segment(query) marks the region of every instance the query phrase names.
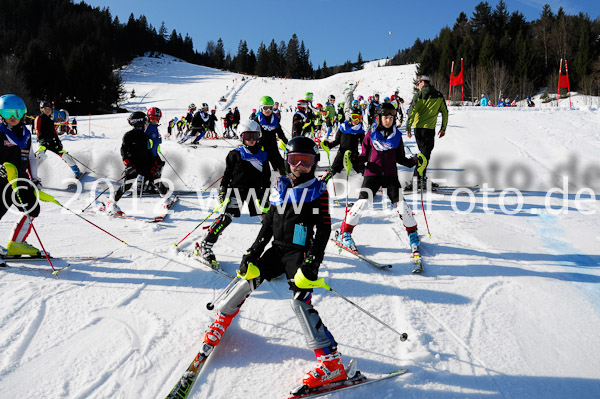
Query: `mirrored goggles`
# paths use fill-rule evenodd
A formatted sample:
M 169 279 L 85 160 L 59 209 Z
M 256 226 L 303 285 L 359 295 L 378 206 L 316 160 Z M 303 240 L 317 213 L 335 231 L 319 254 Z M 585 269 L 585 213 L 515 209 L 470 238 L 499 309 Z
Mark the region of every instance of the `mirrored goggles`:
M 245 140 L 259 140 L 261 136 L 261 133 L 259 132 L 252 131 L 242 132 L 242 139 Z
M 24 117 L 26 113 L 26 110 L 22 109 L 2 109 L 1 111 L 0 109 L 0 114 L 4 119 L 8 119 L 12 117 L 17 118 L 15 119 L 20 119 Z
M 352 114 L 351 116 L 351 120 L 353 120 L 361 122 L 363 118 L 361 114 Z
M 315 163 L 315 154 L 299 153 L 288 153 L 287 160 L 288 164 L 292 166 L 296 166 L 301 165 L 308 168 L 312 167 Z

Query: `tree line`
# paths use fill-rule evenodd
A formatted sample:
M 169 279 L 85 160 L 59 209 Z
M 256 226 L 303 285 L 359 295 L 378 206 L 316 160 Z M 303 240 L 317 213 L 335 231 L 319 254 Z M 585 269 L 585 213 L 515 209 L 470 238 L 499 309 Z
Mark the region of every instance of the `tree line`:
M 443 92 L 448 92 L 451 63 L 455 60 L 454 75 L 460 73 L 460 58 L 464 59 L 464 77 L 465 99 L 474 100 L 483 94 L 489 95 L 496 102 L 499 96 L 512 98 L 518 95 L 520 99 L 535 94 L 541 88 L 546 88 L 549 93 L 556 93 L 560 59 L 568 59 L 570 85 L 572 90 L 589 95 L 600 95 L 600 16 L 592 20 L 587 14 L 567 15 L 561 6 L 555 14 L 548 4 L 544 5 L 538 19 L 528 23 L 520 12 L 509 13 L 505 2 L 500 0 L 493 10 L 487 1 L 478 3 L 470 19 L 464 11 L 460 13 L 452 28 L 445 26 L 433 40 L 416 40 L 412 47 L 398 51 L 391 63 L 395 65 L 413 63 L 419 63 L 418 73 L 429 74 L 435 86 Z M 453 100 L 460 100 L 460 90 L 453 90 Z

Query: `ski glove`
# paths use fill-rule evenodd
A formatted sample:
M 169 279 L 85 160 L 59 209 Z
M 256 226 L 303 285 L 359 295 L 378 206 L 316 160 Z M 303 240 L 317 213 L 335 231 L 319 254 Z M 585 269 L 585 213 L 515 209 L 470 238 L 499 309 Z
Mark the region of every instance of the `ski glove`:
M 240 264 L 240 268 L 239 270 L 241 275 L 245 275 L 247 272 L 249 263 L 256 263 L 259 257 L 252 250 L 248 250 L 243 256 Z
M 304 275 L 302 268 L 298 268 L 298 269 L 294 277 L 294 284 L 300 289 L 306 290 L 310 290 L 316 288 L 321 287 L 328 290 L 331 290 L 331 287 L 325 282 L 324 278 L 317 279 L 311 280 Z
M 7 179 L 7 173 L 6 169 L 4 165 L 0 164 L 0 178 L 5 179 Z
M 226 198 L 226 189 L 221 189 L 218 195 L 218 199 L 219 203 L 224 203 Z
M 126 166 L 133 166 L 131 161 L 128 159 L 123 159 L 123 164 Z
M 317 280 L 318 276 L 318 270 L 321 262 L 316 261 L 314 255 L 308 255 L 304 260 L 301 266 L 302 273 L 307 279 L 312 280 Z

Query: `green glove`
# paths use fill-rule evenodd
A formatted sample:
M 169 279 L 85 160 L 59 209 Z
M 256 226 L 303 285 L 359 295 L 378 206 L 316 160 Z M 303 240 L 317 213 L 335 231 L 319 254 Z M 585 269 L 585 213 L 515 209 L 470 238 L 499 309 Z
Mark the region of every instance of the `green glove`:
M 330 286 L 325 282 L 324 278 L 321 278 L 315 281 L 308 279 L 299 267 L 294 277 L 294 282 L 297 287 L 301 289 L 311 289 L 320 287 L 327 290 L 331 290 Z
M 256 266 L 251 262 L 249 262 L 247 267 L 247 271 L 246 272 L 242 274 L 238 269 L 237 274 L 237 276 L 243 279 L 247 280 L 251 280 L 260 276 L 260 271 L 258 267 Z

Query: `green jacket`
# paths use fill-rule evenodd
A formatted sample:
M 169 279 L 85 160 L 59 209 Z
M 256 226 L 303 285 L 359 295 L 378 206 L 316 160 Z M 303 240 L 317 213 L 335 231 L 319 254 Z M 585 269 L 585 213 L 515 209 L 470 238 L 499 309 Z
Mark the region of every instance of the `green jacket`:
M 448 119 L 448 110 L 443 95 L 431 85 L 426 84 L 421 90 L 414 95 L 409 113 L 409 117 L 406 125 L 411 128 L 420 128 L 435 129 L 437 120 L 438 113 L 442 113 L 442 125 L 440 130 L 446 130 Z
M 328 102 L 324 107 L 325 110 L 327 111 L 326 118 L 328 120 L 332 123 L 334 123 L 336 119 L 336 111 L 333 105 L 330 105 L 332 104 Z

